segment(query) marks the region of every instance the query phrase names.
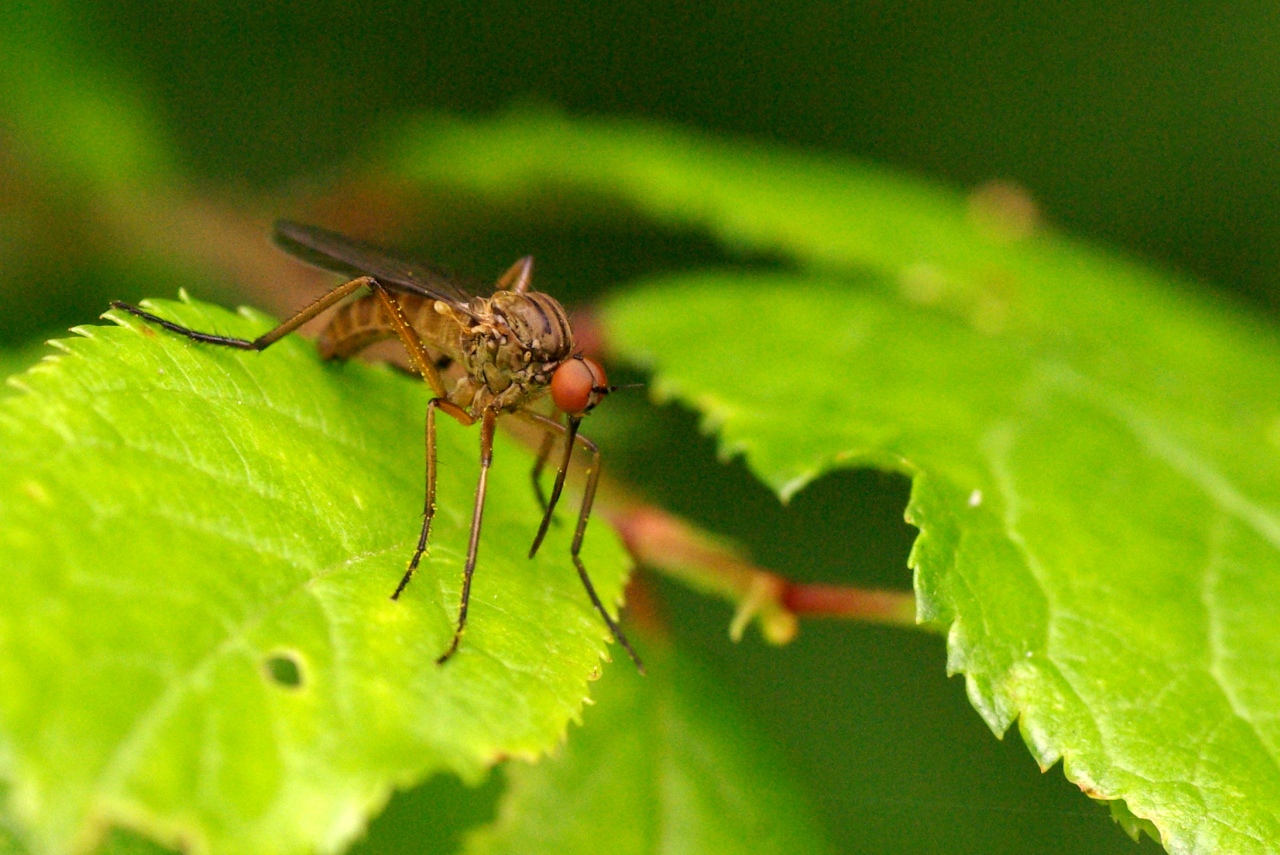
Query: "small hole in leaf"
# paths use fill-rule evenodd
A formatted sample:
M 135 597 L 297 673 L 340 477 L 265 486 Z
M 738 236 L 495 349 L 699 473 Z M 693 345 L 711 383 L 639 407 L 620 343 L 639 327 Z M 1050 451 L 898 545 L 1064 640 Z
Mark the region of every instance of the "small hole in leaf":
M 267 657 L 264 664 L 268 677 L 277 684 L 289 688 L 301 688 L 303 681 L 301 664 L 296 654 L 290 652 L 274 653 Z

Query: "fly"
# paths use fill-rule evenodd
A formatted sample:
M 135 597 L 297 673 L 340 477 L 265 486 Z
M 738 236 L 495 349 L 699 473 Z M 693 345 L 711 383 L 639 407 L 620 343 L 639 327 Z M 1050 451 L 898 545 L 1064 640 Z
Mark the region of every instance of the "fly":
M 436 416 L 441 411 L 466 426 L 480 424 L 480 474 L 476 490 L 457 621 L 451 643 L 436 661 L 441 665 L 456 652 L 465 629 L 473 574 L 475 569 L 497 418 L 508 413 L 541 429 L 545 437 L 533 471 L 535 490 L 545 511 L 528 555 L 534 558 L 546 534 L 565 481 L 575 443 L 592 456 L 569 555 L 594 608 L 643 674 L 643 664 L 600 600 L 579 555 L 599 479 L 601 456 L 598 446 L 577 431 L 583 418 L 612 390 L 602 367 L 576 350 L 573 333 L 563 307 L 551 296 L 531 289 L 533 258 L 521 258 L 499 279 L 490 297 L 474 295 L 437 269 L 396 259 L 378 248 L 317 227 L 282 220 L 275 225 L 275 240 L 282 249 L 309 264 L 352 277 L 262 336 L 249 340 L 191 330 L 119 300 L 110 304 L 196 342 L 260 352 L 321 313 L 361 290 L 369 292 L 340 306 L 317 339 L 322 359 L 349 358 L 377 341 L 399 338 L 415 371 L 425 379 L 434 393 L 426 412 L 426 481 L 424 515 L 419 538 L 406 570 L 390 598 L 396 601 L 410 582 L 427 548 L 436 505 Z M 563 438 L 563 448 L 550 498 L 544 501 L 539 478 L 558 436 Z M 530 405 L 547 395 L 566 422 L 535 412 Z M 446 383 L 440 365 L 451 361 L 460 364 L 463 375 Z

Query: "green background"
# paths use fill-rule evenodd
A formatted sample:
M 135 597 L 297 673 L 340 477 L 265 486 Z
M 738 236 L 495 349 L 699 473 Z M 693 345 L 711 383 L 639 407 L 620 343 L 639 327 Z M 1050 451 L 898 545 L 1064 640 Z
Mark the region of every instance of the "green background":
M 732 8 L 659 3 L 577 4 L 200 4 L 84 2 L 23 9 L 26 24 L 0 39 L 29 41 L 50 63 L 10 62 L 0 100 L 0 216 L 0 258 L 10 272 L 0 284 L 0 332 L 9 348 L 97 316 L 109 298 L 173 293 L 165 278 L 95 236 L 81 188 L 42 169 L 38 151 L 2 142 L 23 136 L 22 94 L 49 85 L 49 67 L 69 69 L 60 86 L 78 86 L 89 70 L 132 94 L 195 195 L 301 197 L 346 172 L 397 120 L 427 109 L 482 116 L 529 100 L 578 114 L 650 117 L 705 130 L 867 158 L 967 187 L 998 177 L 1028 187 L 1052 224 L 1190 272 L 1222 296 L 1270 317 L 1279 306 L 1280 220 L 1277 135 L 1280 131 L 1280 11 L 1268 4 L 1151 8 L 1100 3 L 1002 9 L 961 4 L 733 4 Z M 960 680 L 946 680 L 941 640 L 896 630 L 811 622 L 788 649 L 727 642 L 728 608 L 656 579 L 675 639 L 727 684 L 804 781 L 840 852 L 1127 852 L 1136 848 L 1055 770 L 1041 777 L 1016 735 L 997 743 L 968 705 Z M 830 474 L 784 508 L 736 462 L 721 465 L 690 414 L 618 395 L 593 427 L 612 466 L 665 506 L 746 544 L 762 564 L 801 578 L 906 587 L 911 529 L 900 521 L 908 489 L 902 478 L 867 472 Z M 420 250 L 462 270 L 491 271 L 532 252 L 548 289 L 577 302 L 642 273 L 722 261 L 727 256 L 705 235 L 655 229 L 631 214 L 586 218 L 536 211 L 479 211 L 463 200 L 458 224 Z M 370 837 L 370 850 L 422 851 L 413 823 L 429 829 L 452 811 L 483 817 L 483 804 L 450 782 L 437 781 L 396 801 Z M 253 301 L 228 282 L 209 282 L 206 298 Z M 769 258 L 730 260 L 768 266 Z

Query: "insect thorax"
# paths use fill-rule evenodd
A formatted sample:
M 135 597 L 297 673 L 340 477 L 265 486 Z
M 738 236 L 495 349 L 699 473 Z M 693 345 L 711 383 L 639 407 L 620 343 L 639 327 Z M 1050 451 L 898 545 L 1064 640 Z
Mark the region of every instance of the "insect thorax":
M 476 410 L 493 405 L 501 409 L 511 409 L 546 392 L 553 372 L 565 360 L 573 355 L 574 341 L 566 313 L 556 300 L 540 292 L 519 293 L 499 291 L 489 298 L 475 301 L 477 316 L 462 335 L 462 363 L 475 387 L 476 396 L 471 409 Z

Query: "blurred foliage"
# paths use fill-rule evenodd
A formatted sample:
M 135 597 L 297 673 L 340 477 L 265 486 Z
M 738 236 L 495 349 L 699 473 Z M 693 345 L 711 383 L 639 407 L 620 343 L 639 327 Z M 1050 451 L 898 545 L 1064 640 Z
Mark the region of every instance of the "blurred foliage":
M 1280 305 L 1280 176 L 1275 129 L 1280 126 L 1280 65 L 1272 48 L 1280 38 L 1280 11 L 1262 0 L 1232 4 L 1229 15 L 1211 6 L 1121 7 L 1103 2 L 994 8 L 937 0 L 900 7 L 880 3 L 744 2 L 728 7 L 694 7 L 674 2 L 612 4 L 607 10 L 582 0 L 538 8 L 508 0 L 465 4 L 219 4 L 99 3 L 80 5 L 82 35 L 148 90 L 183 161 L 198 175 L 273 186 L 299 175 L 314 175 L 366 147 L 386 119 L 425 107 L 483 114 L 509 106 L 513 98 L 533 97 L 577 113 L 648 116 L 715 131 L 863 156 L 970 185 L 996 177 L 1018 180 L 1069 230 L 1138 248 L 1248 295 L 1273 309 Z
M 470 834 L 464 851 L 469 855 L 589 855 L 603 851 L 619 855 L 648 855 L 652 853 L 736 853 L 801 855 L 829 852 L 815 828 L 813 812 L 795 790 L 783 767 L 752 727 L 738 717 L 733 699 L 720 693 L 712 679 L 662 644 L 645 651 L 653 674 L 648 680 L 627 669 L 611 669 L 598 690 L 598 705 L 585 712 L 583 729 L 574 732 L 558 755 L 533 767 L 515 763 L 507 767 L 508 786 L 494 823 Z
M 153 159 L 116 171 L 126 179 L 269 218 L 304 205 L 337 221 L 377 209 L 384 198 L 342 188 L 383 134 L 423 108 L 485 114 L 529 98 L 580 113 L 660 118 L 699 128 L 853 154 L 969 185 L 999 176 L 1026 186 L 1053 223 L 1161 258 L 1246 298 L 1266 314 L 1279 305 L 1280 213 L 1275 137 L 1280 16 L 1271 4 L 1130 9 L 1100 2 L 995 10 L 964 4 L 739 4 L 732 10 L 674 4 L 531 7 L 513 2 L 424 7 L 420 5 L 81 3 L 11 3 L 0 37 L 0 297 L 0 341 L 25 342 L 95 318 L 109 299 L 173 294 L 174 282 L 202 282 L 200 296 L 289 309 L 213 260 L 228 248 L 111 178 L 112 139 Z M 969 708 L 958 681 L 945 681 L 939 642 L 880 629 L 813 623 L 785 650 L 725 643 L 726 609 L 659 582 L 677 644 L 710 664 L 800 771 L 841 852 L 1134 852 L 1106 815 L 1053 774 L 1039 776 L 1016 740 L 995 744 Z M 804 578 L 903 585 L 912 531 L 900 521 L 907 494 L 902 478 L 868 472 L 832 474 L 809 486 L 784 510 L 738 461 L 722 465 L 691 415 L 673 406 L 655 410 L 620 395 L 593 418 L 611 466 L 660 502 L 744 543 L 770 566 Z M 717 263 L 775 266 L 778 259 L 725 251 L 699 229 L 659 227 L 630 211 L 553 204 L 502 205 L 436 192 L 389 206 L 400 219 L 423 214 L 412 234 L 424 253 L 464 270 L 495 272 L 526 251 L 538 256 L 540 282 L 581 302 L 633 275 Z M 412 848 L 421 830 L 407 818 L 431 804 L 417 791 L 396 799 L 370 833 L 381 851 Z M 107 172 L 91 181 L 72 166 L 87 163 Z

